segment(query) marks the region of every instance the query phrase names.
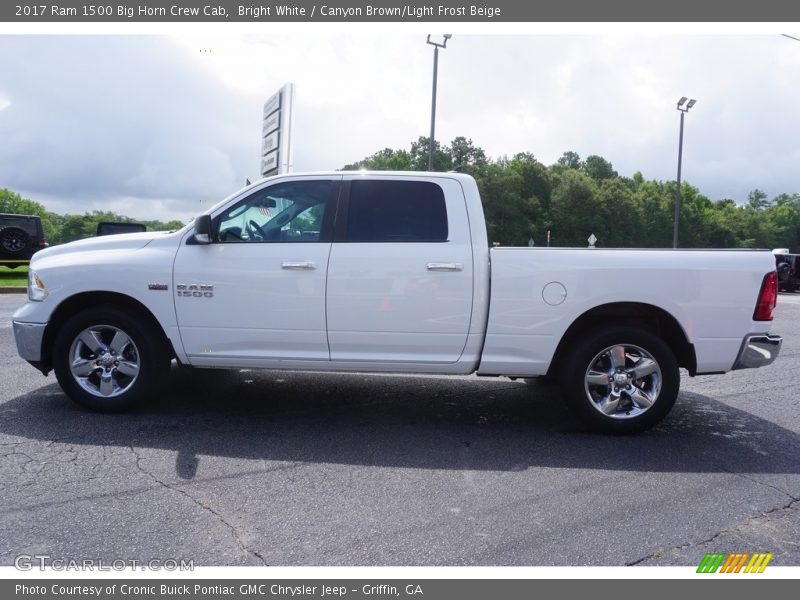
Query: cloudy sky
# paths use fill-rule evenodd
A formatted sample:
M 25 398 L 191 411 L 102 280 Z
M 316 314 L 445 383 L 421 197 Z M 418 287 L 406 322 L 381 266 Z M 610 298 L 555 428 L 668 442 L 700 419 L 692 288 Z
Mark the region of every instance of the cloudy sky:
M 105 208 L 139 218 L 186 219 L 258 176 L 262 102 L 287 81 L 296 83 L 294 171 L 336 169 L 385 147 L 404 148 L 429 129 L 432 53 L 424 34 L 398 31 L 347 33 L 330 28 L 307 34 L 232 35 L 0 36 L 0 184 L 63 213 Z M 567 150 L 604 156 L 624 176 L 640 170 L 646 178 L 675 179 L 679 116 L 674 103 L 683 94 L 699 100 L 686 119 L 683 177 L 713 199 L 726 197 L 741 201 L 757 186 L 772 196 L 800 191 L 800 42 L 776 35 L 455 35 L 440 56 L 437 138 L 445 142 L 463 134 L 495 157 L 527 151 L 549 165 Z

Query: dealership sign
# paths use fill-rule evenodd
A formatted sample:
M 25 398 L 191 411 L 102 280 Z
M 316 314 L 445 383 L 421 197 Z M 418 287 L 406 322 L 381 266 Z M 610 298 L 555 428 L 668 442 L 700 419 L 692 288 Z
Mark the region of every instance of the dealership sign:
M 278 150 L 279 146 L 279 142 L 280 132 L 276 130 L 264 137 L 262 141 L 262 156 L 266 155 L 275 150 Z
M 266 176 L 290 172 L 292 167 L 291 129 L 292 119 L 292 109 L 294 93 L 294 84 L 288 83 L 265 102 L 263 109 L 261 157 L 261 175 Z
M 267 176 L 279 173 L 278 152 L 274 152 L 262 157 L 261 162 L 261 171 L 264 176 Z

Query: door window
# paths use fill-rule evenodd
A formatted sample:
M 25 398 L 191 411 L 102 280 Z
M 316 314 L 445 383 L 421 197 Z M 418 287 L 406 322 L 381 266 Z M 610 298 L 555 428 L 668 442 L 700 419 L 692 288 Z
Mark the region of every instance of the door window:
M 440 242 L 447 241 L 448 234 L 447 217 L 444 195 L 441 187 L 431 182 L 384 180 L 353 180 L 351 186 L 347 222 L 346 240 L 353 242 Z
M 309 180 L 279 183 L 256 192 L 238 203 L 217 218 L 215 242 L 227 243 L 304 242 L 316 242 L 321 240 L 329 217 L 326 218 L 334 183 L 329 180 Z

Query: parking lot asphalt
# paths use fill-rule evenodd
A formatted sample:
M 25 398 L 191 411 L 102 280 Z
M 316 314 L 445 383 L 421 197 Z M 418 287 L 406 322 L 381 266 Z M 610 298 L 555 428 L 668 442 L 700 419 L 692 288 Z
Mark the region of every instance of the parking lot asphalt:
M 168 388 L 149 405 L 132 414 L 104 415 L 83 411 L 63 395 L 53 376 L 45 378 L 17 356 L 10 326 L 11 314 L 26 298 L 15 294 L 0 297 L 0 565 L 12 565 L 16 556 L 42 554 L 61 559 L 151 560 L 190 559 L 201 565 L 697 565 L 707 551 L 773 552 L 773 565 L 800 565 L 800 295 L 781 294 L 773 329 L 786 337 L 781 357 L 769 368 L 682 379 L 682 391 L 672 414 L 656 429 L 630 438 L 588 434 L 564 408 L 555 385 L 502 379 L 173 369 Z

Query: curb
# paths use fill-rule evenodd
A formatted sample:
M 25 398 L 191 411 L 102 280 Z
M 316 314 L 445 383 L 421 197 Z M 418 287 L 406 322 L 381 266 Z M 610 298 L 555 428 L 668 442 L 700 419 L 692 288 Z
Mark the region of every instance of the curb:
M 27 293 L 27 287 L 7 286 L 0 286 L 0 294 Z

